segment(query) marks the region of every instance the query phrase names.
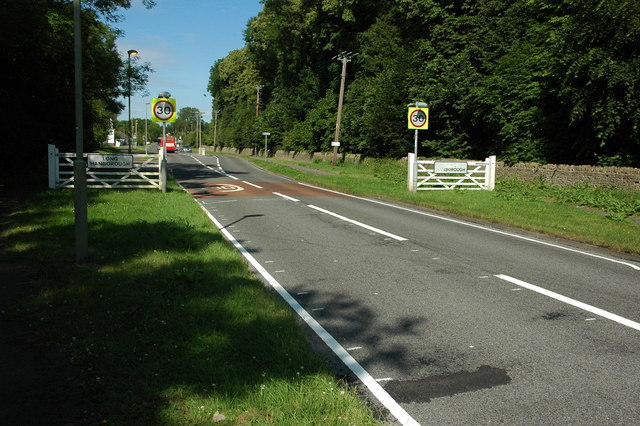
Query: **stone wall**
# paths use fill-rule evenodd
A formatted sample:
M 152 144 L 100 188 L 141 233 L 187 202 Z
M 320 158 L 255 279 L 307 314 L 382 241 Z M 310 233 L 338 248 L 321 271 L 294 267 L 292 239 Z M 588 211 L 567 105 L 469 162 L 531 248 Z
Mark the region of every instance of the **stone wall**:
M 518 163 L 511 165 L 506 165 L 499 161 L 496 166 L 496 177 L 518 178 L 523 181 L 528 182 L 539 179 L 546 183 L 562 186 L 570 186 L 575 184 L 586 183 L 592 186 L 602 186 L 633 190 L 640 190 L 640 169 L 625 167 L 582 166 L 529 163 Z

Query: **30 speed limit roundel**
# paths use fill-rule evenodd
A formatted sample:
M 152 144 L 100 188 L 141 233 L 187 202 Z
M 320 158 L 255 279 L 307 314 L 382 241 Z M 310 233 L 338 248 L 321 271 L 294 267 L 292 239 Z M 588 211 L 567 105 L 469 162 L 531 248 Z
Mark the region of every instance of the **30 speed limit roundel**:
M 409 108 L 408 115 L 408 129 L 428 129 L 428 120 L 429 108 Z
M 176 103 L 175 99 L 163 98 L 154 98 L 152 102 L 152 121 L 157 122 L 176 122 Z

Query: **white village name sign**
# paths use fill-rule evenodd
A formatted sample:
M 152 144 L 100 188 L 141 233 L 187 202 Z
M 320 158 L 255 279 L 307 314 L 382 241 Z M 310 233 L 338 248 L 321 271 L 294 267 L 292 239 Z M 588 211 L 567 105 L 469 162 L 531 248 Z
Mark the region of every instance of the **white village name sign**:
M 467 173 L 468 169 L 466 162 L 434 162 L 434 171 L 436 174 L 441 173 Z
M 104 168 L 126 168 L 130 169 L 133 168 L 133 156 L 131 155 L 98 154 L 87 154 L 87 165 L 89 169 Z

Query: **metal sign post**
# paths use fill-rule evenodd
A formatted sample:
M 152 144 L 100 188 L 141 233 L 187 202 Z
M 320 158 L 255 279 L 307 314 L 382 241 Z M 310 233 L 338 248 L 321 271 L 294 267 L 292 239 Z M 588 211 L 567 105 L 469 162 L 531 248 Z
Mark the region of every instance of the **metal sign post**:
M 416 192 L 417 186 L 417 175 L 414 174 L 417 172 L 418 150 L 418 130 L 423 129 L 428 129 L 429 113 L 429 109 L 426 103 L 417 101 L 407 105 L 408 109 L 408 129 L 415 129 L 414 138 L 414 143 L 413 164 L 410 165 L 409 169 L 413 172 L 412 177 L 409 181 L 413 181 L 412 186 L 412 192 Z M 411 161 L 411 155 L 407 158 Z
M 163 141 L 161 153 L 160 170 L 160 184 L 162 192 L 167 192 L 167 172 L 166 149 L 166 122 L 176 122 L 176 100 L 171 98 L 171 94 L 167 92 L 161 92 L 158 97 L 152 99 L 152 122 L 163 122 Z
M 267 151 L 268 147 L 267 140 L 268 136 L 272 135 L 271 134 L 270 132 L 264 132 L 261 134 L 265 136 L 265 141 L 264 156 L 265 162 L 267 158 Z

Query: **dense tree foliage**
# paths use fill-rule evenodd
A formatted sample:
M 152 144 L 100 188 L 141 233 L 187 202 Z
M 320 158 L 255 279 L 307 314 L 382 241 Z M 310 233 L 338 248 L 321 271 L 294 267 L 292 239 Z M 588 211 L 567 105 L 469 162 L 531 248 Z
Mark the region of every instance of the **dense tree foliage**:
M 198 145 L 198 124 L 200 127 L 201 140 L 203 144 L 211 145 L 213 142 L 213 137 L 209 134 L 210 126 L 205 120 L 204 113 L 193 107 L 184 107 L 179 110 L 177 115 L 176 122 L 167 124 L 167 133 L 182 139 L 183 144 L 190 145 L 194 147 Z M 200 120 L 198 120 L 198 115 L 200 115 Z
M 341 64 L 334 57 L 345 50 L 360 53 L 349 63 L 341 139 L 343 149 L 369 156 L 402 156 L 412 149 L 412 133 L 406 126 L 406 105 L 417 100 L 430 104 L 430 129 L 420 132 L 420 156 L 479 157 L 494 154 L 504 161 L 528 161 L 640 166 L 640 3 L 636 0 L 380 0 L 264 0 L 263 10 L 247 24 L 245 48 L 233 52 L 212 66 L 209 87 L 220 113 L 220 141 L 240 148 L 260 143 L 262 131 L 271 131 L 273 148 L 304 151 L 329 150 L 335 128 Z M 255 118 L 256 86 L 262 84 L 260 117 Z
M 132 126 L 130 126 L 128 120 L 113 120 L 113 125 L 115 133 L 115 138 L 118 140 L 129 140 L 129 129 L 134 128 L 134 137 L 137 128 L 137 144 L 141 145 L 143 142 L 145 134 L 145 119 L 132 118 Z M 146 119 L 147 124 L 146 128 L 148 140 L 153 143 L 157 141 L 158 137 L 162 136 L 162 126 L 158 122 L 153 122 L 151 118 Z
M 12 150 L 12 157 L 2 156 L 1 174 L 9 176 L 16 171 L 28 171 L 32 165 L 46 165 L 46 144 L 56 144 L 62 150 L 75 151 L 74 72 L 74 39 L 73 2 L 69 0 L 4 0 L 0 17 L 0 51 L 0 65 L 3 77 L 0 81 L 0 103 L 6 125 L 3 130 L 5 142 L 21 148 Z M 124 108 L 118 99 L 127 93 L 127 65 L 116 48 L 115 41 L 119 33 L 104 22 L 117 19 L 116 10 L 130 6 L 130 0 L 84 0 L 82 14 L 83 58 L 84 124 L 85 148 L 89 150 L 106 140 L 110 121 Z M 133 57 L 131 70 L 132 91 L 140 91 L 144 86 L 150 69 L 148 64 L 141 64 Z M 153 6 L 153 0 L 144 0 L 147 6 Z

